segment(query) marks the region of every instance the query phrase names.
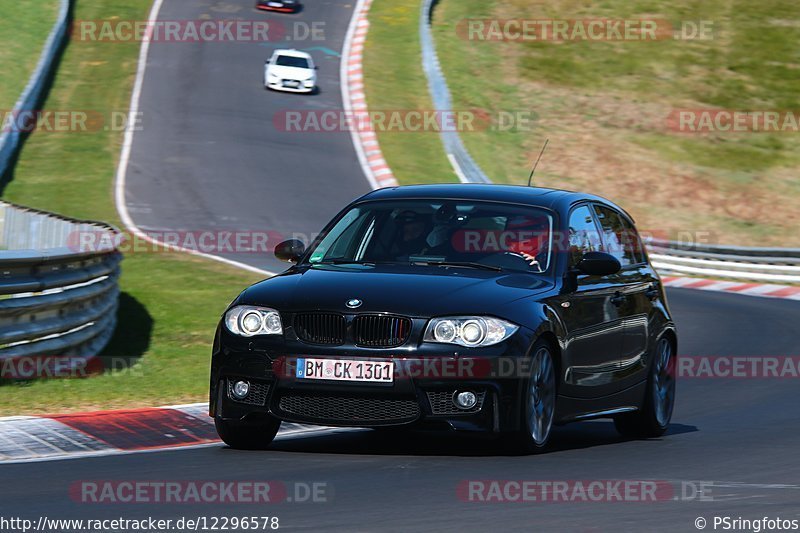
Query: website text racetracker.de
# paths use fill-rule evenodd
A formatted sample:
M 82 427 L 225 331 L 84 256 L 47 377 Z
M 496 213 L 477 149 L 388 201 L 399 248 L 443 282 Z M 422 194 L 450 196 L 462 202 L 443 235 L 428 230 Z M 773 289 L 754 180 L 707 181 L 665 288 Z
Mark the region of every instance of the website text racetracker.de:
M 20 517 L 0 517 L 0 532 L 45 532 L 49 533 L 88 532 L 106 533 L 111 532 L 125 532 L 130 531 L 139 533 L 169 531 L 264 531 L 280 529 L 280 519 L 276 516 L 244 516 L 240 517 L 212 516 L 201 516 L 164 519 L 151 517 L 134 519 L 120 517 L 109 519 L 60 519 L 41 516 L 34 520 Z
M 379 110 L 372 109 L 353 111 L 319 110 L 285 110 L 277 112 L 273 115 L 273 124 L 276 131 L 292 133 L 382 132 L 407 133 L 431 132 L 435 133 L 450 132 L 468 133 L 488 130 L 504 132 L 519 131 L 532 131 L 538 118 L 538 114 L 532 110 L 500 111 L 496 112 L 483 109 L 455 110 L 446 111 L 418 109 L 401 109 Z
M 463 480 L 456 487 L 457 498 L 463 502 L 476 503 L 646 503 L 684 501 L 713 501 L 712 484 L 707 482 L 684 481 L 678 482 L 647 480 Z
M 67 237 L 67 246 L 73 251 L 101 253 L 116 250 L 125 253 L 152 253 L 171 252 L 177 249 L 195 251 L 203 253 L 245 253 L 266 254 L 271 253 L 279 242 L 289 239 L 299 239 L 305 244 L 313 242 L 319 234 L 286 233 L 272 230 L 243 231 L 221 230 L 175 231 L 148 231 L 144 233 L 114 233 L 104 229 L 72 231 Z M 454 252 L 481 254 L 532 251 L 548 249 L 554 252 L 572 250 L 576 243 L 575 234 L 567 231 L 555 231 L 546 226 L 542 229 L 512 229 L 504 230 L 482 229 L 459 229 L 453 232 L 449 242 Z M 641 236 L 633 231 L 619 230 L 613 236 L 584 230 L 581 238 L 599 250 L 602 243 L 610 253 L 626 251 L 640 252 L 644 247 Z
M 163 43 L 198 43 L 202 42 L 237 43 L 257 43 L 289 41 L 325 41 L 325 21 L 294 21 L 287 23 L 276 21 L 254 20 L 128 20 L 116 19 L 114 20 L 79 20 L 74 22 L 70 29 L 72 41 L 93 43 L 100 42 L 114 42 L 121 43 L 149 41 Z

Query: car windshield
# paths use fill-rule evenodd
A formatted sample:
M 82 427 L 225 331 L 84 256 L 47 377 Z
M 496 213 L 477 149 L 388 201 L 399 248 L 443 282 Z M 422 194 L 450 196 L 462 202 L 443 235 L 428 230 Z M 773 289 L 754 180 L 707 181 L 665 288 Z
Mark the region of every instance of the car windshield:
M 286 55 L 279 55 L 276 59 L 275 64 L 279 66 L 284 66 L 291 67 L 302 68 L 309 69 L 309 63 L 306 58 Z
M 431 200 L 407 200 L 403 201 L 379 201 L 362 204 L 349 210 L 317 243 L 310 255 L 309 262 L 313 264 L 330 263 L 397 263 L 520 271 L 539 273 L 547 271 L 551 261 L 553 219 L 549 212 L 539 208 L 487 202 Z

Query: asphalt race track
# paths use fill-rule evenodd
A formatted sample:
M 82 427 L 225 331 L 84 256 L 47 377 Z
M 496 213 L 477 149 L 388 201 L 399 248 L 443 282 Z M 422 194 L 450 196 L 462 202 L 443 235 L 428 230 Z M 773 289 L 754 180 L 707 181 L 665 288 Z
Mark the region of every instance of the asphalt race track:
M 274 124 L 274 117 L 285 111 L 342 110 L 339 69 L 339 58 L 354 4 L 352 0 L 311 1 L 299 15 L 266 14 L 254 10 L 254 0 L 217 1 L 197 0 L 165 0 L 158 20 L 269 20 L 279 35 L 304 37 L 304 28 L 322 28 L 325 41 L 309 39 L 293 42 L 211 42 L 196 43 L 152 42 L 140 102 L 141 130 L 135 134 L 127 176 L 126 199 L 132 220 L 144 231 L 157 234 L 162 231 L 191 232 L 213 231 L 264 232 L 292 237 L 295 233 L 310 237 L 351 200 L 371 190 L 356 157 L 349 132 L 302 133 L 279 131 Z M 320 93 L 312 96 L 266 91 L 263 86 L 263 66 L 275 48 L 293 48 L 309 51 L 318 66 Z M 270 254 L 226 250 L 222 245 L 219 255 L 271 271 L 279 271 L 283 266 Z
M 1 506 L 27 517 L 85 518 L 278 515 L 282 526 L 291 529 L 361 531 L 467 531 L 538 530 L 544 526 L 573 531 L 693 531 L 695 518 L 725 515 L 759 518 L 763 516 L 798 517 L 800 463 L 797 459 L 797 444 L 800 434 L 796 379 L 771 380 L 698 378 L 682 380 L 672 427 L 665 438 L 648 441 L 624 441 L 607 421 L 586 422 L 555 429 L 552 452 L 538 456 L 498 456 L 492 443 L 479 439 L 419 433 L 398 436 L 363 429 L 277 440 L 269 452 L 237 452 L 222 445 L 176 451 L 10 465 L 0 467 L 0 485 L 11 487 Z M 789 334 L 800 320 L 800 305 L 794 302 L 675 289 L 669 294 L 682 339 L 682 354 L 747 355 L 799 355 L 800 350 Z M 264 480 L 327 484 L 327 503 L 283 503 L 271 505 L 109 504 L 75 503 L 68 494 L 71 485 L 84 481 Z M 461 480 L 665 480 L 679 487 L 681 482 L 714 482 L 706 488 L 707 502 L 688 494 L 688 501 L 601 503 L 473 503 L 460 500 L 456 491 Z
M 694 531 L 697 517 L 800 518 L 800 485 L 798 387 L 796 379 L 700 379 L 682 379 L 672 426 L 664 439 L 628 442 L 617 435 L 610 421 L 592 421 L 555 429 L 552 452 L 538 456 L 499 455 L 492 441 L 435 434 L 388 434 L 367 430 L 341 431 L 278 439 L 269 452 L 240 452 L 219 445 L 183 450 L 9 465 L 0 468 L 0 484 L 10 489 L 0 505 L 7 514 L 32 518 L 115 518 L 277 515 L 283 528 L 355 531 L 537 531 L 545 527 L 573 531 Z M 280 133 L 272 128 L 272 114 L 281 109 L 341 108 L 337 58 L 315 51 L 323 90 L 313 97 L 264 92 L 260 82 L 262 65 L 270 49 L 250 44 L 152 45 L 141 111 L 161 117 L 135 136 L 126 192 L 133 219 L 145 230 L 268 229 L 286 233 L 315 231 L 346 202 L 368 190 L 348 134 L 303 135 Z M 677 289 L 667 293 L 680 332 L 680 355 L 753 356 L 800 355 L 796 332 L 800 319 L 799 302 Z M 326 502 L 309 503 L 194 505 L 76 503 L 69 495 L 70 487 L 85 480 L 147 481 L 262 480 L 326 484 Z M 463 480 L 654 480 L 686 485 L 689 492 L 705 481 L 705 494 L 651 503 L 480 503 L 461 501 L 457 488 Z M 327 42 L 310 44 L 340 51 L 353 2 L 311 0 L 301 20 L 327 20 Z M 161 13 L 162 20 L 230 16 L 222 7 L 241 7 L 240 16 L 250 17 L 250 0 L 223 3 L 194 0 L 167 0 Z M 278 269 L 275 260 L 251 254 L 227 256 L 263 268 Z

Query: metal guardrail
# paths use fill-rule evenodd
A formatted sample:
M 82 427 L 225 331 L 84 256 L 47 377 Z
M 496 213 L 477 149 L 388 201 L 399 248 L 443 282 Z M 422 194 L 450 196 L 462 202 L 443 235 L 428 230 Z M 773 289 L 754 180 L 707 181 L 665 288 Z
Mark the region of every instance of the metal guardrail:
M 48 36 L 36 67 L 20 97 L 15 104 L 12 112 L 15 117 L 25 111 L 33 111 L 41 100 L 55 66 L 55 61 L 67 38 L 69 21 L 70 0 L 60 0 L 60 6 L 57 20 Z M 4 176 L 19 148 L 25 128 L 20 126 L 8 128 L 4 131 L 0 129 L 0 177 Z
M 74 220 L 0 201 L 0 361 L 10 358 L 36 356 L 51 356 L 68 357 L 78 365 L 80 361 L 96 356 L 107 344 L 115 328 L 119 292 L 118 281 L 122 256 L 117 250 L 118 233 L 115 228 L 103 224 Z M 83 235 L 91 236 L 92 243 L 104 243 L 104 246 L 82 246 Z
M 800 250 L 784 248 L 751 248 L 734 246 L 694 244 L 669 241 L 650 241 L 648 245 L 649 255 L 654 265 L 661 272 L 669 274 L 687 274 L 770 282 L 800 283 Z
M 652 263 L 661 273 L 698 275 L 772 282 L 800 283 L 800 249 L 766 248 L 754 248 L 733 246 L 692 244 L 666 241 L 650 241 L 648 246 Z M 434 106 L 438 112 L 452 112 L 452 98 L 437 55 L 431 27 L 433 11 L 439 0 L 422 0 L 419 30 L 422 50 L 422 62 Z M 492 183 L 471 156 L 456 131 L 441 132 L 442 141 L 453 169 L 461 181 L 467 183 Z
M 423 0 L 419 31 L 421 40 L 423 69 L 427 77 L 430 92 L 435 110 L 439 112 L 452 112 L 452 99 L 436 52 L 434 40 L 431 29 L 431 18 L 434 7 L 438 0 Z M 465 147 L 456 131 L 442 131 L 440 135 L 450 162 L 460 180 L 466 183 L 492 183 L 475 162 Z

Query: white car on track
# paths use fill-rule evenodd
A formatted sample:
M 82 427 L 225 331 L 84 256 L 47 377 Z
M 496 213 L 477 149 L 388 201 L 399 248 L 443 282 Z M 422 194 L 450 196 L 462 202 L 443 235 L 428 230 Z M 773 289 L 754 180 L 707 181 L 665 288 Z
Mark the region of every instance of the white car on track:
M 316 90 L 317 78 L 316 68 L 311 57 L 308 53 L 292 49 L 281 49 L 275 51 L 269 60 L 265 63 L 264 76 L 264 85 L 266 89 L 303 93 L 312 93 Z

